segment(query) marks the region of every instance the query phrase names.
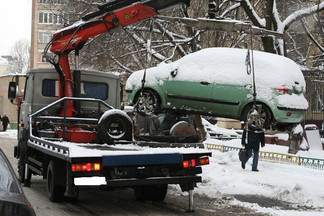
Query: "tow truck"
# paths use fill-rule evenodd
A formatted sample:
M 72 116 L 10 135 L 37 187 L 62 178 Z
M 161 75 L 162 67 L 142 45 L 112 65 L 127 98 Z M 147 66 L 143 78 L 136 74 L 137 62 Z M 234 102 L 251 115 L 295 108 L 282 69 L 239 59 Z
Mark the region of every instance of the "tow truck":
M 79 188 L 86 187 L 112 188 L 123 187 L 130 187 L 134 189 L 136 199 L 162 201 L 166 196 L 168 184 L 179 184 L 183 191 L 189 191 L 189 211 L 193 208 L 193 190 L 197 183 L 201 181 L 202 166 L 209 164 L 210 151 L 199 148 L 152 148 L 155 143 L 142 141 L 138 142 L 134 141 L 133 125 L 130 117 L 120 110 L 121 91 L 120 80 L 116 75 L 94 71 L 79 70 L 79 52 L 85 44 L 88 39 L 121 26 L 126 26 L 155 16 L 161 11 L 182 4 L 189 4 L 189 0 L 149 0 L 145 1 L 131 0 L 116 0 L 99 5 L 98 10 L 83 17 L 81 21 L 57 31 L 45 49 L 45 51 L 50 49 L 54 56 L 48 59 L 55 69 L 32 69 L 27 73 L 24 93 L 22 101 L 18 103 L 19 111 L 18 145 L 14 149 L 14 155 L 18 160 L 18 167 L 19 179 L 24 186 L 30 186 L 32 175 L 40 175 L 47 180 L 49 199 L 55 202 L 65 198 L 73 200 L 77 199 L 79 192 Z M 17 101 L 17 80 L 9 83 L 8 97 L 12 102 Z M 75 70 L 71 72 L 69 61 L 69 55 L 71 51 L 75 51 Z

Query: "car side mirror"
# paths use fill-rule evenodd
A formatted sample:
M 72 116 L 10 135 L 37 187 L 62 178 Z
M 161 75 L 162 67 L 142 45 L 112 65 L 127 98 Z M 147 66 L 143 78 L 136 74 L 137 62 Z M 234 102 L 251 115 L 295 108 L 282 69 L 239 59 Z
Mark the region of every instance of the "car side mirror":
M 12 101 L 15 99 L 16 99 L 17 91 L 17 86 L 16 82 L 10 82 L 8 88 L 8 98 L 11 102 Z

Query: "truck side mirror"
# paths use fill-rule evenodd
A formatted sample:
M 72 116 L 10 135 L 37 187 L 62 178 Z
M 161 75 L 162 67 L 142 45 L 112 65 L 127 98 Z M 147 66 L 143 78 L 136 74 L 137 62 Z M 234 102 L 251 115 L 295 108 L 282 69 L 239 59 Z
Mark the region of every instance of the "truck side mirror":
M 17 92 L 17 86 L 16 82 L 13 82 L 13 81 L 9 83 L 8 90 L 8 98 L 11 102 L 12 101 L 16 98 Z

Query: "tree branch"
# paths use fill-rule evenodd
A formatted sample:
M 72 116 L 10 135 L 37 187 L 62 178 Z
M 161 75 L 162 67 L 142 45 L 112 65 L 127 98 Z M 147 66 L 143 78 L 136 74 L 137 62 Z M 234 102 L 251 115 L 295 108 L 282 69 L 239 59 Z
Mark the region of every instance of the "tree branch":
M 263 28 L 267 27 L 265 25 L 265 20 L 260 18 L 257 14 L 253 7 L 252 6 L 249 0 L 241 0 L 240 3 L 247 15 L 254 25 L 259 27 Z
M 302 25 L 305 31 L 308 36 L 312 41 L 321 51 L 322 52 L 324 53 L 324 47 L 321 46 L 318 42 L 313 36 L 306 26 L 305 23 L 304 19 L 301 19 Z
M 311 15 L 315 13 L 324 9 L 324 2 L 321 3 L 316 5 L 303 9 L 297 11 L 293 13 L 286 18 L 283 23 L 283 27 L 282 32 L 288 29 L 292 23 L 293 23 L 298 20 Z
M 238 6 L 239 8 L 241 4 L 240 3 L 236 3 L 238 4 L 235 4 L 231 6 L 223 12 L 220 16 L 220 17 L 224 17 L 225 16 L 230 12 L 238 8 Z

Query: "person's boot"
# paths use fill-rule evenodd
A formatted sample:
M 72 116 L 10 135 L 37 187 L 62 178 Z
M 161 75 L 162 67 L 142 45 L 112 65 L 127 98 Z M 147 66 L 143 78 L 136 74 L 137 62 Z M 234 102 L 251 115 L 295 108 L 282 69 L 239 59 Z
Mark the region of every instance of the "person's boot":
M 245 169 L 245 164 L 243 160 L 241 163 L 242 170 L 243 169 Z

